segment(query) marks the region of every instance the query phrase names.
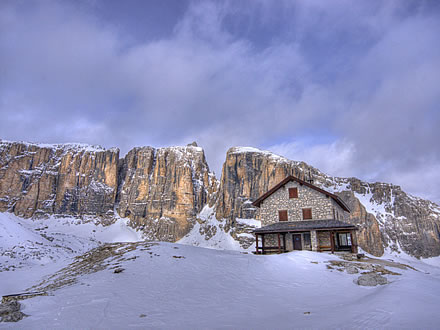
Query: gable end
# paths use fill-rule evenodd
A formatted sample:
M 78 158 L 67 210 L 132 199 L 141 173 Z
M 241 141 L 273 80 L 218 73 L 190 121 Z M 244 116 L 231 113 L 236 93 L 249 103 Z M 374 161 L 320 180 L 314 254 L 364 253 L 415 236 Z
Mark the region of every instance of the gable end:
M 332 198 L 341 208 L 350 213 L 350 210 L 346 204 L 337 196 L 316 186 L 297 178 L 293 176 L 289 176 L 283 180 L 276 185 L 252 203 L 254 206 L 259 207 L 262 202 L 286 184 L 291 181 L 297 181 L 300 185 L 304 185 L 321 193 Z

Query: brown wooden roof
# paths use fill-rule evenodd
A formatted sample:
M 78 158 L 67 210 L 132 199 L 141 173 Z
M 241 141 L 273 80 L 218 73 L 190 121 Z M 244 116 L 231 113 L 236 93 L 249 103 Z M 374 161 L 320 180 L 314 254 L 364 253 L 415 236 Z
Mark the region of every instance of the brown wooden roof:
M 357 230 L 356 226 L 348 223 L 333 219 L 327 220 L 310 220 L 306 221 L 304 220 L 301 221 L 279 222 L 255 229 L 253 232 L 257 234 L 262 233 L 271 233 L 292 232 L 299 231 L 322 230 Z
M 283 180 L 252 203 L 254 206 L 259 207 L 262 202 L 271 195 L 286 184 L 291 181 L 295 181 L 302 185 L 306 186 L 330 197 L 344 209 L 345 211 L 350 212 L 350 210 L 346 204 L 337 196 L 314 185 L 293 176 L 288 176 Z

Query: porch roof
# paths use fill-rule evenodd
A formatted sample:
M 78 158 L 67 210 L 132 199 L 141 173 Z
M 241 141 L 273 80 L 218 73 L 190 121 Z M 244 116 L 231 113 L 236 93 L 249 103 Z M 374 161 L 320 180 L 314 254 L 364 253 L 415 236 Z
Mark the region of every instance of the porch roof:
M 260 234 L 269 233 L 292 232 L 298 231 L 321 230 L 352 229 L 356 230 L 358 228 L 356 226 L 348 223 L 333 219 L 326 220 L 286 221 L 279 222 L 255 229 L 253 233 Z

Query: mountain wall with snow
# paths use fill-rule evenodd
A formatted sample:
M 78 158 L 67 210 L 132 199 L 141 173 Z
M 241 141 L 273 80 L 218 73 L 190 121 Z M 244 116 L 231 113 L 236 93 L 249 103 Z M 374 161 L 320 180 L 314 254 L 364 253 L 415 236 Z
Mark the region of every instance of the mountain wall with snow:
M 224 219 L 227 224 L 225 228 L 233 228 L 237 226 L 242 226 L 243 218 L 259 219 L 258 209 L 252 206 L 252 202 L 287 176 L 292 175 L 304 180 L 312 178 L 314 184 L 338 195 L 347 203 L 351 210 L 349 222 L 358 225 L 358 243 L 362 249 L 376 256 L 382 256 L 385 250 L 392 252 L 402 251 L 410 255 L 418 257 L 431 257 L 440 255 L 440 207 L 434 203 L 405 193 L 399 186 L 385 183 L 367 183 L 355 178 L 341 178 L 328 176 L 317 169 L 303 162 L 293 161 L 266 151 L 245 147 L 247 148 L 231 148 L 227 153 L 226 160 L 223 166 L 216 206 L 216 213 L 217 219 Z M 250 244 L 247 237 L 244 244 Z
M 194 144 L 183 147 L 154 148 L 150 147 L 134 148 L 123 159 L 119 159 L 119 150 L 114 148 L 110 150 L 79 144 L 47 145 L 0 141 L 0 211 L 13 213 L 22 218 L 46 218 L 52 216 L 73 216 L 86 221 L 93 219 L 94 223 L 108 224 L 113 223 L 120 217 L 128 219 L 128 224 L 142 233 L 146 238 L 174 242 L 179 240 L 184 243 L 208 247 L 223 248 L 251 249 L 254 242 L 252 230 L 259 225 L 258 209 L 252 206 L 252 202 L 288 175 L 293 175 L 303 179 L 313 176 L 314 184 L 339 195 L 348 204 L 352 211 L 350 221 L 358 226 L 358 241 L 361 249 L 380 257 L 386 251 L 402 251 L 415 257 L 430 257 L 440 255 L 440 207 L 434 203 L 407 194 L 395 185 L 383 183 L 367 183 L 354 178 L 343 178 L 331 177 L 303 162 L 293 161 L 266 151 L 250 148 L 231 148 L 227 153 L 220 180 L 210 172 L 203 149 Z
M 120 163 L 117 209 L 120 216 L 130 218 L 130 223 L 133 227 L 142 229 L 148 238 L 173 242 L 181 238 L 189 232 L 195 224 L 197 216 L 202 210 L 205 205 L 211 201 L 217 186 L 217 181 L 210 171 L 206 161 L 203 149 L 194 145 L 189 145 L 185 147 L 174 147 L 154 149 L 150 147 L 136 148 L 132 149 Z
M 78 144 L 51 145 L 0 141 L 0 212 L 11 212 L 18 216 L 27 218 L 32 217 L 47 216 L 47 214 L 89 216 L 98 217 L 104 221 L 113 219 L 113 212 L 117 189 L 117 181 L 119 149 L 114 148 L 107 150 L 100 147 Z

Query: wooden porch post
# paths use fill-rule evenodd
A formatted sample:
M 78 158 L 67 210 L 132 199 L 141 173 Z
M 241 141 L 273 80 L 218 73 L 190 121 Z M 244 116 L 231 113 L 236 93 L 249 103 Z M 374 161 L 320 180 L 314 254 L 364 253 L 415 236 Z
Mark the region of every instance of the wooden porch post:
M 330 235 L 331 249 L 331 253 L 333 254 L 335 250 L 334 234 L 333 230 L 332 232 L 331 230 Z
M 262 254 L 265 254 L 265 234 L 262 234 Z
M 352 247 L 351 245 L 352 251 L 352 253 L 356 253 L 358 252 L 357 245 L 356 231 L 352 230 L 350 232 Z
M 256 232 L 255 236 L 256 234 L 256 254 L 258 255 L 259 254 L 258 239 L 258 235 Z
M 280 237 L 280 233 L 277 233 L 278 241 L 278 253 L 281 253 L 281 244 Z
M 283 252 L 286 252 L 286 233 L 283 233 Z

